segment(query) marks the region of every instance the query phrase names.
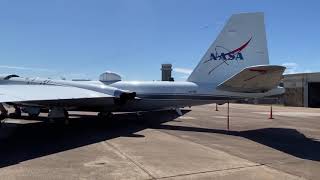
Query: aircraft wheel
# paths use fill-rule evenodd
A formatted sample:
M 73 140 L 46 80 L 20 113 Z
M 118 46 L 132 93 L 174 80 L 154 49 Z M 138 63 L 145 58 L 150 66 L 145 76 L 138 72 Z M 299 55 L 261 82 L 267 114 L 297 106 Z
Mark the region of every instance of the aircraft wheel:
M 15 111 L 14 112 L 9 114 L 9 117 L 14 118 L 20 118 L 21 116 L 21 110 L 18 106 L 14 105 Z
M 61 123 L 67 125 L 69 124 L 69 115 L 68 111 L 63 108 L 64 109 L 60 108 L 61 109 L 56 108 L 58 109 L 52 109 L 50 110 L 48 116 L 50 124 L 51 123 L 59 124 Z
M 13 118 L 20 118 L 21 116 L 21 112 L 13 112 L 15 113 L 10 113 L 8 116 L 8 117 Z
M 69 114 L 67 110 L 64 109 L 64 115 L 65 117 L 63 118 L 68 119 L 69 118 Z
M 32 118 L 35 118 L 39 116 L 40 112 L 38 113 L 28 113 L 28 116 Z
M 64 123 L 65 125 L 69 125 L 69 115 L 68 111 L 64 109 Z
M 2 113 L 0 115 L 0 121 L 4 120 L 6 117 L 7 119 L 7 115 Z
M 0 115 L 0 127 L 2 127 L 4 122 L 4 118 L 5 120 L 8 116 L 8 115 L 5 111 L 3 114 L 3 111 Z

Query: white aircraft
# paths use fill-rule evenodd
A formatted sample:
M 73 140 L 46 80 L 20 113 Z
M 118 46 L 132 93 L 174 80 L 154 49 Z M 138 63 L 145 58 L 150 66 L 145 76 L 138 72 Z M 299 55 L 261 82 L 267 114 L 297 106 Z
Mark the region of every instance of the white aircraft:
M 213 103 L 223 103 L 233 99 L 256 98 L 277 95 L 284 93 L 284 89 L 278 86 L 283 74 L 285 67 L 276 65 L 269 65 L 266 35 L 264 21 L 263 13 L 245 13 L 232 15 L 217 38 L 207 51 L 197 66 L 185 82 L 145 81 L 121 81 L 121 77 L 114 73 L 105 73 L 103 81 L 77 81 L 57 80 L 34 78 L 25 78 L 14 75 L 2 75 L 0 78 L 0 103 L 12 105 L 16 108 L 16 113 L 19 115 L 21 109 L 33 116 L 39 115 L 41 109 L 49 109 L 48 116 L 52 118 L 59 117 L 68 117 L 68 110 L 101 112 L 98 115 L 105 116 L 112 112 L 130 112 L 149 111 L 167 109 L 176 109 L 178 114 L 182 112 L 178 108 Z M 1 109 L 3 117 L 6 115 L 6 109 L 1 105 Z

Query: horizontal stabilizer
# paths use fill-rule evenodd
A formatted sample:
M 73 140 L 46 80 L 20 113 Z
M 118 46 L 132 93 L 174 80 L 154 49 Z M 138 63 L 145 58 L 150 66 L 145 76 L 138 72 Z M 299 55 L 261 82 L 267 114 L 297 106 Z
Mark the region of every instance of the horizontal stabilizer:
M 253 93 L 262 93 L 270 90 L 278 86 L 282 78 L 282 75 L 285 69 L 285 67 L 276 65 L 260 65 L 258 66 L 254 66 L 248 67 L 244 69 L 237 74 L 233 76 L 217 86 L 217 89 L 221 90 L 234 92 Z

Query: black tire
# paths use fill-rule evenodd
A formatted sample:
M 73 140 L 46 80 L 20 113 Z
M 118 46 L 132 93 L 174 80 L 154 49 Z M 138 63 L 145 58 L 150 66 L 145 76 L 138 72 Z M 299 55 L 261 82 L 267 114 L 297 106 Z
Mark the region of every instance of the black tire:
M 8 113 L 6 112 L 1 112 L 0 115 L 0 121 L 6 119 L 8 117 Z
M 40 112 L 35 114 L 31 113 L 28 113 L 28 116 L 32 118 L 35 118 L 39 116 Z M 20 114 L 20 116 L 21 116 L 21 115 Z
M 1 121 L 7 118 L 8 117 L 2 114 L 0 116 L 0 121 Z
M 69 118 L 69 114 L 67 110 L 64 110 L 64 115 L 67 120 Z

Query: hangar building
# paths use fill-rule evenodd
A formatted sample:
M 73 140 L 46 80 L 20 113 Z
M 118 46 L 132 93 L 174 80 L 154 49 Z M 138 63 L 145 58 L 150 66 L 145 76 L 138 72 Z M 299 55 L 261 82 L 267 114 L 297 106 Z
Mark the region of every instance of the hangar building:
M 284 75 L 283 83 L 283 87 L 284 87 L 286 91 L 283 97 L 283 101 L 284 105 L 291 106 L 312 107 L 320 107 L 320 72 L 316 72 L 318 73 L 306 73 L 292 74 L 288 74 Z

